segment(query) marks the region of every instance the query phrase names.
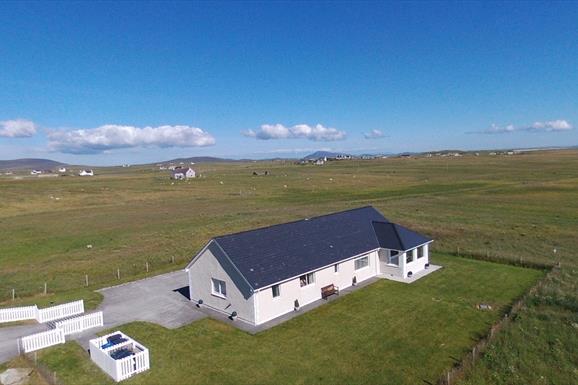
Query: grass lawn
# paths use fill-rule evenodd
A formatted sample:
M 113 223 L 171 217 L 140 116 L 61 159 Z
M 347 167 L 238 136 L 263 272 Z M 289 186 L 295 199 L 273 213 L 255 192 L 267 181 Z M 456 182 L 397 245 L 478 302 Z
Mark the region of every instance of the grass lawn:
M 135 323 L 124 326 L 122 330 L 147 346 L 151 350 L 152 370 L 127 381 L 133 384 L 343 384 L 416 384 L 435 381 L 498 318 L 502 310 L 544 275 L 539 271 L 436 254 L 432 263 L 444 265 L 443 269 L 411 285 L 382 280 L 262 333 L 252 336 L 215 320 L 205 319 L 176 330 L 170 330 L 148 323 Z M 86 354 L 75 342 L 42 351 L 39 359 L 64 382 L 77 385 L 112 382 L 88 361 Z M 481 302 L 493 304 L 494 311 L 479 311 L 474 306 Z

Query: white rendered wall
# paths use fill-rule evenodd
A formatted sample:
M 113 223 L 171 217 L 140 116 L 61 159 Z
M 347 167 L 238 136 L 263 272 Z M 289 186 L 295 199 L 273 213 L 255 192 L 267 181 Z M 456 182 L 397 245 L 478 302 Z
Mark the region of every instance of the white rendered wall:
M 406 264 L 406 253 L 403 253 L 403 265 L 400 255 L 400 267 L 402 267 L 403 273 L 403 277 L 407 277 L 408 272 L 412 272 L 414 274 L 420 271 L 425 269 L 425 265 L 429 262 L 429 243 L 422 246 L 424 247 L 423 257 L 418 259 L 417 256 L 417 248 L 411 250 L 407 252 L 412 252 L 414 257 L 412 262 Z
M 369 261 L 369 265 L 359 270 L 354 270 L 354 260 L 359 258 L 350 259 L 339 264 L 339 270 L 335 274 L 333 265 L 323 269 L 315 271 L 315 283 L 300 288 L 300 281 L 298 277 L 280 284 L 280 297 L 273 298 L 271 287 L 258 291 L 254 294 L 255 298 L 255 314 L 256 324 L 260 324 L 282 315 L 286 313 L 294 311 L 294 302 L 297 298 L 301 307 L 315 301 L 321 299 L 321 288 L 333 284 L 341 289 L 351 286 L 354 275 L 358 283 L 375 276 L 379 273 L 379 264 L 377 250 L 367 254 Z
M 197 302 L 201 298 L 203 301 L 203 305 L 228 315 L 236 311 L 239 319 L 250 323 L 254 323 L 254 315 L 253 298 L 248 291 L 242 292 L 233 279 L 238 281 L 242 280 L 239 274 L 232 271 L 232 269 L 222 257 L 217 258 L 218 249 L 214 247 L 207 247 L 195 262 L 190 266 L 188 271 L 189 281 L 190 297 L 192 301 Z M 226 299 L 212 294 L 212 278 L 226 282 Z

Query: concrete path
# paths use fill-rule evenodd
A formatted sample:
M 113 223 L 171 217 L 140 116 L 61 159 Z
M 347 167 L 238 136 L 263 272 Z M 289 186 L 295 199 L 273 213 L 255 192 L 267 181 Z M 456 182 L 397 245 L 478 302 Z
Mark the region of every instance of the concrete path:
M 46 325 L 32 323 L 31 324 L 27 324 L 9 327 L 4 327 L 0 328 L 0 363 L 10 360 L 18 355 L 18 349 L 17 340 L 22 337 L 46 330 Z
M 103 301 L 97 309 L 103 311 L 104 327 L 87 330 L 83 333 L 68 336 L 66 340 L 77 340 L 83 347 L 88 348 L 88 340 L 94 337 L 100 331 L 136 321 L 143 321 L 155 323 L 170 329 L 180 327 L 205 317 L 204 313 L 198 311 L 196 307 L 188 301 L 187 297 L 182 293 L 188 284 L 186 274 L 181 270 L 149 278 L 99 290 L 104 296 Z M 10 360 L 18 354 L 17 343 L 17 338 L 49 329 L 45 324 L 27 324 L 18 326 L 0 328 L 0 363 Z

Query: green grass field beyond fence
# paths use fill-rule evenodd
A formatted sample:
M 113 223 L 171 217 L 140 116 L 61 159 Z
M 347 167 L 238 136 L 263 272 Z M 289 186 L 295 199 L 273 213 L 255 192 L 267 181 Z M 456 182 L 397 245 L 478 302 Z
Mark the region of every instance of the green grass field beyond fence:
M 0 176 L 0 303 L 4 306 L 32 301 L 54 302 L 77 294 L 98 303 L 89 290 L 183 267 L 206 241 L 216 235 L 307 217 L 369 204 L 374 205 L 389 219 L 429 235 L 435 239 L 433 251 L 486 256 L 502 260 L 543 264 L 562 263 L 561 274 L 533 297 L 519 317 L 520 330 L 511 328 L 512 338 L 495 343 L 497 351 L 479 364 L 471 383 L 499 384 L 538 383 L 545 376 L 548 384 L 563 384 L 569 376 L 577 374 L 576 338 L 578 321 L 577 255 L 578 213 L 578 151 L 549 151 L 514 156 L 400 159 L 331 162 L 323 166 L 300 166 L 287 162 L 269 162 L 198 165 L 197 170 L 203 177 L 185 182 L 171 182 L 167 173 L 152 167 L 113 168 L 98 170 L 94 178 L 64 177 L 15 179 L 11 176 Z M 268 176 L 252 176 L 253 171 L 270 171 Z M 514 360 L 523 350 L 524 364 Z M 16 291 L 17 301 L 11 302 L 12 289 Z M 42 296 L 45 282 L 48 286 L 48 296 Z M 556 370 L 544 370 L 544 361 Z M 89 278 L 88 290 L 84 289 L 87 274 Z M 530 373 L 524 370 L 526 366 L 536 369 Z

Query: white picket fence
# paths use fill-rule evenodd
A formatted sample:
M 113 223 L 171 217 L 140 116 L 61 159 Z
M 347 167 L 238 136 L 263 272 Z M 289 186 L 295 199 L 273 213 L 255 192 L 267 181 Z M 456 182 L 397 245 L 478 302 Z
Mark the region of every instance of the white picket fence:
M 64 333 L 62 329 L 54 329 L 44 332 L 38 333 L 28 336 L 21 338 L 20 343 L 21 348 L 24 353 L 28 353 L 51 346 L 65 343 L 65 337 Z
M 148 349 L 136 341 L 119 331 L 89 341 L 91 359 L 104 371 L 117 382 L 124 380 L 136 374 L 150 369 L 150 359 Z M 119 334 L 128 340 L 116 345 L 104 348 L 101 347 L 108 342 L 106 338 L 114 334 Z M 133 351 L 133 355 L 117 360 L 113 359 L 110 354 L 122 348 L 127 348 Z
M 62 329 L 65 335 L 68 335 L 81 332 L 88 329 L 100 326 L 103 326 L 103 315 L 102 311 L 92 313 L 88 314 L 67 319 L 56 321 L 50 325 L 54 328 Z
M 82 300 L 72 302 L 43 309 L 38 309 L 37 321 L 41 323 L 52 321 L 84 313 L 84 304 L 83 300 Z
M 37 305 L 31 306 L 0 309 L 0 323 L 36 319 L 39 323 L 43 323 L 65 318 L 84 313 L 84 303 L 82 300 L 72 302 L 54 306 L 43 309 L 38 309 Z
M 7 322 L 12 322 L 24 320 L 29 320 L 36 319 L 38 310 L 36 305 L 32 306 L 20 307 L 0 309 L 0 323 Z

